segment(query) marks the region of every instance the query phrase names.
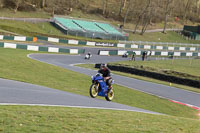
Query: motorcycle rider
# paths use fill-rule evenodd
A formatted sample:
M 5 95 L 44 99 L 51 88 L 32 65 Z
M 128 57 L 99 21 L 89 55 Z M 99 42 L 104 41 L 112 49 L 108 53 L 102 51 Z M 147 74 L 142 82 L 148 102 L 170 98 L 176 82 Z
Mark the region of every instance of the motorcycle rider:
M 101 73 L 104 78 L 104 80 L 106 83 L 108 87 L 108 93 L 112 88 L 111 83 L 112 81 L 111 72 L 109 68 L 108 69 L 107 64 L 101 64 L 100 68 L 98 72 L 99 73 Z
M 90 52 L 88 52 L 89 53 L 85 56 L 86 57 L 84 58 L 89 60 L 92 56 Z

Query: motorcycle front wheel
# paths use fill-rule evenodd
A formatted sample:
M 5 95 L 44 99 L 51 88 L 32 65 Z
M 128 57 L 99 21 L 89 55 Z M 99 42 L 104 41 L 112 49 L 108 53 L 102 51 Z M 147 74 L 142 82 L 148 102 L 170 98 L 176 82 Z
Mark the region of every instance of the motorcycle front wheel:
M 112 88 L 107 94 L 105 97 L 107 101 L 112 101 L 114 97 L 114 92 Z
M 90 96 L 93 98 L 97 97 L 98 93 L 98 86 L 96 84 L 92 84 L 90 88 Z

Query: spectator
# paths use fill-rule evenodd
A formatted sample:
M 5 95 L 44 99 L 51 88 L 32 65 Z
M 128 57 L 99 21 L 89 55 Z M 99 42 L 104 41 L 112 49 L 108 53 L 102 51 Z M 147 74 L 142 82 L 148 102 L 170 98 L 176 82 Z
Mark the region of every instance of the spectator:
M 170 59 L 174 59 L 174 55 L 172 54 L 170 54 L 169 57 Z
M 119 28 L 122 29 L 124 25 L 122 23 Z
M 142 55 L 142 61 L 144 61 L 145 57 L 145 53 L 146 55 L 145 50 Z
M 142 60 L 143 62 L 146 58 L 147 60 L 147 51 L 144 51 L 142 55 Z
M 145 58 L 147 61 L 147 51 L 145 51 Z
M 132 59 L 133 60 L 135 61 L 136 57 L 136 54 L 133 50 Z
M 152 51 L 149 51 L 149 61 L 151 59 Z

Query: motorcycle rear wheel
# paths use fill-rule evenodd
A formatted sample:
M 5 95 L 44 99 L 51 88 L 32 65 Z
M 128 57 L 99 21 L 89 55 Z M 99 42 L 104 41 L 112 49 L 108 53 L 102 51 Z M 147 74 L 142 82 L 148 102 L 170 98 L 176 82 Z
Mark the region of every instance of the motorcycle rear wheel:
M 98 96 L 98 86 L 94 84 L 92 84 L 90 88 L 90 95 L 93 99 L 94 98 Z
M 105 97 L 107 101 L 112 101 L 114 97 L 114 92 L 112 88 L 107 94 Z

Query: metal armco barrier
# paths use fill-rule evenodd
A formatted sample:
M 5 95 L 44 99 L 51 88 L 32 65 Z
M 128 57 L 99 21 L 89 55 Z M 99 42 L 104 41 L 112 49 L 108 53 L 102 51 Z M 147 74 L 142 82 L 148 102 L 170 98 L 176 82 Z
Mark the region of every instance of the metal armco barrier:
M 200 52 L 200 44 L 193 44 L 175 43 L 170 43 L 152 42 L 148 42 L 134 41 L 128 42 L 112 43 L 94 42 L 88 41 L 84 41 L 69 39 L 70 40 L 65 39 L 61 39 L 57 38 L 49 37 L 38 36 L 34 37 L 13 36 L 8 36 L 0 35 L 0 40 L 7 40 L 26 41 L 32 41 L 36 42 L 38 40 L 42 40 L 50 42 L 58 43 L 62 43 L 76 45 L 96 46 L 107 47 L 114 47 L 124 49 L 131 49 L 143 51 L 143 50 L 154 51 L 158 50 L 169 51 L 179 51 L 184 52 L 182 51 L 195 52 Z M 126 44 L 127 43 L 129 44 Z
M 200 52 L 176 52 L 160 51 L 151 51 L 151 56 L 169 56 L 182 57 L 180 56 L 187 57 L 200 57 Z M 145 53 L 145 51 L 131 50 L 133 51 L 119 50 L 99 50 L 99 55 L 109 56 L 112 55 L 116 55 L 120 56 L 127 52 L 128 53 L 130 54 L 128 55 L 132 55 L 134 51 L 138 56 L 139 56 L 143 54 L 144 51 Z M 147 53 L 148 57 L 150 55 L 150 51 L 146 51 Z
M 85 53 L 85 49 L 68 49 L 64 48 L 50 47 L 41 46 L 29 45 L 16 44 L 12 43 L 8 43 L 0 42 L 0 47 L 6 48 L 21 49 L 33 51 L 39 51 L 48 52 L 57 53 L 61 53 L 76 54 L 83 54 Z

